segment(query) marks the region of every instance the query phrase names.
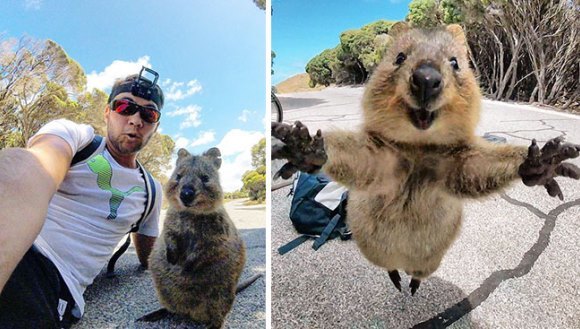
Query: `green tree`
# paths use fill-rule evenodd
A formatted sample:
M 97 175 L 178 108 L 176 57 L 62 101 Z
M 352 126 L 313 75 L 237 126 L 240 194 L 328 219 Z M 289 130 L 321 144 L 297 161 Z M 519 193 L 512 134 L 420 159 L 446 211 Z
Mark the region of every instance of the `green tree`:
M 266 141 L 263 137 L 259 142 L 252 147 L 252 162 L 253 170 L 247 171 L 243 174 L 242 179 L 243 184 L 242 191 L 247 192 L 251 200 L 257 200 L 261 201 L 265 200 L 266 176 L 265 149 Z
M 333 74 L 333 67 L 335 67 L 338 62 L 337 55 L 337 49 L 335 48 L 333 49 L 327 49 L 310 60 L 307 64 L 305 68 L 306 73 L 308 73 L 310 78 L 310 87 L 314 87 L 318 84 L 328 86 L 336 81 Z
M 176 144 L 170 136 L 161 134 L 156 132 L 151 138 L 148 144 L 140 151 L 137 159 L 153 176 L 163 182 L 167 181 L 168 177 L 166 177 L 164 173 L 168 169 L 171 162 L 171 158 Z
M 248 192 L 249 198 L 252 200 L 259 200 L 261 201 L 265 199 L 265 175 L 260 174 L 255 170 L 245 172 L 242 179 L 244 185 L 243 189 Z
M 305 68 L 310 77 L 310 86 L 315 87 L 318 83 L 327 86 L 332 83 L 341 84 L 352 84 L 365 82 L 370 74 L 371 74 L 382 59 L 384 53 L 389 44 L 387 34 L 388 31 L 395 22 L 380 20 L 375 22 L 368 24 L 359 29 L 350 30 L 342 32 L 340 36 L 340 44 L 334 48 L 325 50 L 310 60 Z
M 40 41 L 24 38 L 18 41 L 14 39 L 2 40 L 0 46 L 4 51 L 0 55 L 0 103 L 3 113 L 3 117 L 0 121 L 0 148 L 9 147 L 23 147 L 28 139 L 44 124 L 50 120 L 63 117 L 68 118 L 75 117 L 74 112 L 79 110 L 78 103 L 69 95 L 74 95 L 80 92 L 86 84 L 86 77 L 80 65 L 69 57 L 61 46 L 52 40 Z
M 106 125 L 104 119 L 104 111 L 107 105 L 108 95 L 104 92 L 98 89 L 94 89 L 90 92 L 85 92 L 78 97 L 78 101 L 81 111 L 77 113 L 77 117 L 75 121 L 91 125 L 97 134 L 102 135 L 106 135 Z
M 261 10 L 265 10 L 266 6 L 266 0 L 253 0 L 253 1 L 257 7 L 261 9 Z
M 251 150 L 252 158 L 252 166 L 255 168 L 266 165 L 266 156 L 265 152 L 266 142 L 265 138 L 262 138 L 258 143 L 253 146 Z
M 435 0 L 413 0 L 409 5 L 409 12 L 406 18 L 406 20 L 410 22 L 415 26 L 427 28 L 437 26 L 441 24 L 438 13 L 438 6 Z
M 414 0 L 409 5 L 409 12 L 406 18 L 407 21 L 411 22 L 413 26 L 425 28 L 430 28 L 447 24 L 458 23 L 464 20 L 461 8 L 465 6 L 467 2 L 456 0 Z

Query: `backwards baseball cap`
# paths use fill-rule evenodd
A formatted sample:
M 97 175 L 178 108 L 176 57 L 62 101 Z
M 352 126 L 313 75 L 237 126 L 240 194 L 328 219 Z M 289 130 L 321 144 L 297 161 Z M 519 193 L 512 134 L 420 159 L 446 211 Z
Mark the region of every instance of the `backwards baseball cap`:
M 152 101 L 156 104 L 160 111 L 164 104 L 164 96 L 163 92 L 157 83 L 159 75 L 156 71 L 143 66 L 139 74 L 134 74 L 129 76 L 122 80 L 117 80 L 112 88 L 111 92 L 108 99 L 109 104 L 119 93 L 128 92 L 137 97 Z M 143 75 L 144 70 L 154 76 L 153 82 Z

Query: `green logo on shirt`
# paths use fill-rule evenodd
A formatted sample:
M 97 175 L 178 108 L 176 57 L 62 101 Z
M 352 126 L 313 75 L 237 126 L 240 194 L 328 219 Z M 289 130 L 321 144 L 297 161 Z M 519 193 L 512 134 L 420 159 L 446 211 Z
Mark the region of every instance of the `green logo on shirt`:
M 104 156 L 99 154 L 91 159 L 87 162 L 90 170 L 97 174 L 97 184 L 100 189 L 111 192 L 112 195 L 109 201 L 110 209 L 110 213 L 106 219 L 115 219 L 117 216 L 117 211 L 124 198 L 135 192 L 144 191 L 142 187 L 137 186 L 133 187 L 127 192 L 123 192 L 111 186 L 112 172 L 112 166 Z

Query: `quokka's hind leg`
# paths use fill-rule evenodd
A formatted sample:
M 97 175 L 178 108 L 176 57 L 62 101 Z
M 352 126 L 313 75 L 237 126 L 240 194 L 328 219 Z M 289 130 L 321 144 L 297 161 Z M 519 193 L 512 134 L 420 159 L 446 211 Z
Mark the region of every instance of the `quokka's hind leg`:
M 388 271 L 388 273 L 389 277 L 396 288 L 400 291 L 402 291 L 401 284 L 401 278 L 398 271 L 396 270 L 391 270 L 393 271 Z
M 409 286 L 411 289 L 411 294 L 414 295 L 420 286 L 421 282 L 421 280 L 413 277 L 410 282 Z

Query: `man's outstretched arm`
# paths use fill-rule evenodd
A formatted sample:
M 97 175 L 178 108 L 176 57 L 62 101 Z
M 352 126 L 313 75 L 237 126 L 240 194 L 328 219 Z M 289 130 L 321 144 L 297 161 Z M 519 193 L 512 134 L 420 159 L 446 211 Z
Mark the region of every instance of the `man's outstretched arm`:
M 0 293 L 19 261 L 30 247 L 42 228 L 50 201 L 68 171 L 72 157 L 72 149 L 64 139 L 53 135 L 40 135 L 30 144 L 28 149 L 18 148 L 10 148 L 0 151 Z

